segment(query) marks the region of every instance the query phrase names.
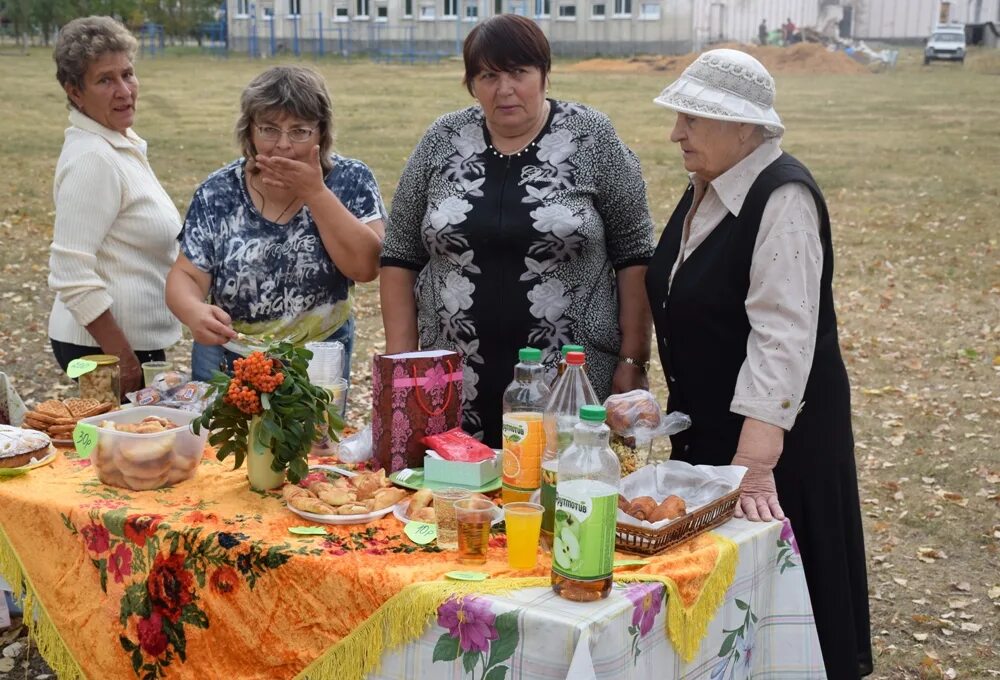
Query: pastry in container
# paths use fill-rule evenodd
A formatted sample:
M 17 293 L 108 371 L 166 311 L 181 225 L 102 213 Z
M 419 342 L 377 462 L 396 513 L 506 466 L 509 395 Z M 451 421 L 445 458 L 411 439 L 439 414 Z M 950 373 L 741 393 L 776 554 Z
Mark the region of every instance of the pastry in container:
M 92 454 L 94 467 L 102 483 L 138 491 L 155 489 L 174 485 L 191 478 L 195 473 L 200 462 L 208 433 L 204 430 L 197 436 L 190 431 L 190 422 L 199 414 L 157 406 L 142 406 L 84 419 L 79 422 L 97 426 L 97 443 Z

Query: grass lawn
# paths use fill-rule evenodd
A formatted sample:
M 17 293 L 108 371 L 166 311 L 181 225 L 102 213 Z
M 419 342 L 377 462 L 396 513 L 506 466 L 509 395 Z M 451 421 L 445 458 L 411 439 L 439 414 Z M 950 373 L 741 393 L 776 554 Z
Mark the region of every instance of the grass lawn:
M 869 560 L 875 678 L 1000 677 L 1000 555 L 1000 231 L 1000 130 L 998 58 L 973 53 L 965 67 L 943 64 L 921 68 L 918 52 L 906 52 L 898 70 L 877 75 L 829 76 L 778 76 L 778 109 L 789 129 L 783 146 L 810 166 L 826 195 L 833 218 L 841 340 L 852 382 L 858 460 Z M 0 364 L 28 401 L 72 391 L 48 350 L 47 318 L 52 299 L 46 281 L 52 218 L 52 176 L 67 124 L 65 103 L 49 53 L 36 49 L 28 56 L 0 55 L 0 244 Z M 136 129 L 149 143 L 150 163 L 183 213 L 198 182 L 236 155 L 232 134 L 241 88 L 268 62 L 167 55 L 137 63 L 141 89 Z M 427 66 L 394 66 L 326 61 L 316 65 L 327 79 L 335 101 L 339 151 L 371 165 L 389 202 L 405 161 L 423 131 L 437 116 L 470 103 L 457 61 Z M 552 77 L 551 96 L 584 102 L 606 112 L 642 162 L 655 221 L 662 226 L 686 184 L 678 152 L 667 140 L 673 117 L 650 101 L 671 78 L 663 74 L 585 73 L 563 71 L 557 66 Z M 383 346 L 376 284 L 359 285 L 359 326 L 350 414 L 357 424 L 367 420 L 369 385 L 367 358 Z M 663 373 L 654 368 L 653 389 L 664 393 Z M 172 351 L 179 364 L 187 358 L 187 345 Z

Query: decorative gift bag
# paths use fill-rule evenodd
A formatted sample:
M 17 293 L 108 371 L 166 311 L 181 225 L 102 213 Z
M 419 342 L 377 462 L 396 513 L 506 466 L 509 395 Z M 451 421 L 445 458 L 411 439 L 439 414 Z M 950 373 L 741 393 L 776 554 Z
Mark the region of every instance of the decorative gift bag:
M 434 350 L 385 355 L 376 355 L 373 360 L 372 421 L 372 441 L 375 464 L 390 473 L 406 467 L 422 467 L 426 445 L 420 441 L 426 435 L 439 433 L 461 426 L 463 375 L 462 360 L 457 353 L 445 350 Z

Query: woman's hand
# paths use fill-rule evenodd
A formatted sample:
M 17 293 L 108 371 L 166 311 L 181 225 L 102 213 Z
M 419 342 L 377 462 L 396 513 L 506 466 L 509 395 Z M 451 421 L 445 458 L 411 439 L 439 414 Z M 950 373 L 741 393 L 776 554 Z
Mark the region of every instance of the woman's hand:
M 256 166 L 261 170 L 260 179 L 265 185 L 293 193 L 301 200 L 306 203 L 322 192 L 330 192 L 323 180 L 323 172 L 319 156 L 319 145 L 311 150 L 308 163 L 283 157 L 258 155 L 254 159 Z
M 612 394 L 621 394 L 636 389 L 648 390 L 648 377 L 645 371 L 639 366 L 629 364 L 619 361 L 613 375 L 612 390 Z
M 184 321 L 192 333 L 195 340 L 204 345 L 220 345 L 236 337 L 237 333 L 232 327 L 232 320 L 229 314 L 217 306 L 205 303 L 199 303 L 191 314 L 187 315 Z
M 746 466 L 748 470 L 740 485 L 741 495 L 734 513 L 736 517 L 756 521 L 784 520 L 785 516 L 779 502 L 773 474 L 773 470 L 777 463 L 782 451 L 784 430 L 774 425 L 747 417 L 744 422 L 736 452 L 731 464 Z
M 121 394 L 120 397 L 124 398 L 126 394 L 139 390 L 143 387 L 143 376 L 139 359 L 133 350 L 128 349 L 119 353 L 119 369 L 120 373 L 119 378 Z

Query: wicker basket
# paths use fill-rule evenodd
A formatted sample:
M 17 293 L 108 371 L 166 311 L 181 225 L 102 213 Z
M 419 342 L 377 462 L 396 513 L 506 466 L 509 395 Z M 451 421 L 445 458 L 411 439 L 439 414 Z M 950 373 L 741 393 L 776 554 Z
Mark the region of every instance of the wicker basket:
M 622 551 L 647 555 L 654 555 L 724 523 L 732 517 L 741 492 L 737 489 L 687 515 L 674 521 L 655 531 L 618 522 L 616 530 L 616 548 Z

